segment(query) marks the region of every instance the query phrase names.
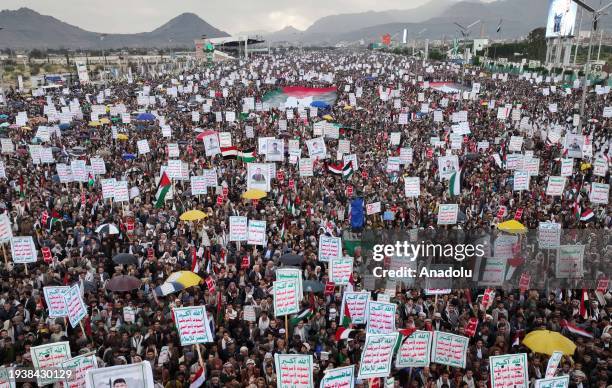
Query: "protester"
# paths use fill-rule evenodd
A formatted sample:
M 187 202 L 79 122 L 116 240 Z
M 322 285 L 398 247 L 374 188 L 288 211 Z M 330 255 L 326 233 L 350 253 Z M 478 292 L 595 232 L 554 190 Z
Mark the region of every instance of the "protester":
M 177 74 L 136 71 L 107 85 L 78 84 L 32 96 L 8 89 L 5 106 L 0 105 L 3 173 L 0 177 L 0 206 L 9 219 L 12 236 L 32 236 L 38 258 L 35 263 L 15 263 L 8 239 L 3 241 L 0 364 L 7 367 L 32 367 L 31 348 L 68 340 L 72 356 L 94 353 L 98 368 L 150 362 L 156 386 L 255 387 L 278 387 L 275 354 L 313 355 L 312 382 L 317 387 L 328 369 L 355 365 L 355 386 L 366 387 L 383 381 L 356 377 L 366 340 L 366 323 L 350 325 L 354 332 L 348 339 L 338 339 L 345 291 L 367 289 L 373 302 L 388 292 L 395 307 L 394 328 L 446 332 L 469 337 L 465 367 L 453 367 L 433 362 L 424 367 L 391 368 L 392 385 L 404 387 L 482 387 L 491 385 L 490 356 L 527 353 L 530 382 L 545 377 L 549 355 L 533 352 L 521 342 L 528 333 L 542 328 L 562 333 L 576 343 L 575 354 L 563 357 L 554 376 L 569 376 L 571 387 L 604 387 L 612 383 L 611 306 L 608 285 L 596 292 L 598 281 L 610 279 L 612 210 L 608 190 L 597 203 L 592 200 L 594 184 L 603 191 L 609 181 L 612 134 L 605 110 L 610 89 L 590 88 L 582 127 L 573 125 L 582 93 L 554 77 L 492 73 L 476 67 L 465 69 L 451 63 L 429 63 L 375 52 L 301 51 L 186 68 Z M 438 296 L 400 282 L 391 290 L 369 286 L 371 257 L 358 246 L 364 229 L 399 231 L 437 228 L 442 204 L 457 204 L 454 224 L 440 228 L 497 234 L 500 222 L 517 219 L 531 232 L 547 221 L 558 223 L 565 232 L 574 231 L 585 245 L 581 264 L 590 285 L 561 283 L 555 277 L 555 261 L 547 251 L 530 250 L 511 279 L 517 284 L 522 273 L 531 273 L 528 288 L 477 286 L 454 288 Z M 264 107 L 266 93 L 288 86 L 336 89 L 336 99 L 328 109 Z M 272 287 L 280 268 L 294 268 L 281 259 L 290 253 L 302 257 L 297 263 L 302 291 L 297 313 L 277 317 Z M 87 313 L 75 326 L 65 317 L 51 318 L 43 287 L 77 285 Z M 205 306 L 213 341 L 183 347 L 176 325 L 175 308 Z M 331 277 L 329 262 L 320 260 L 320 236 L 343 238 L 340 256 L 354 262 L 349 284 L 324 290 Z M 237 215 L 265 222 L 259 244 L 230 241 L 230 218 Z M 525 190 L 514 191 L 517 175 L 507 166 L 516 154 L 530 154 L 537 164 Z M 165 280 L 176 271 L 193 271 L 203 279 L 194 286 L 168 293 Z M 175 178 L 171 160 L 180 160 L 179 175 L 197 177 L 217 171 L 205 194 L 194 194 L 191 180 Z M 79 159 L 90 165 L 102 157 L 106 172 L 70 171 L 68 183 L 58 164 L 79 167 Z M 103 198 L 103 179 L 126 182 L 125 199 Z M 108 284 L 122 275 L 134 276 L 143 283 L 130 291 L 109 291 Z M 560 195 L 549 195 L 550 177 L 566 176 Z M 407 177 L 420 177 L 418 196 L 406 197 Z M 203 220 L 181 221 L 180 215 L 194 208 L 205 213 Z M 266 196 L 255 201 L 241 196 L 253 187 L 265 189 Z M 351 142 L 344 154 L 357 156 L 353 164 L 337 157 L 344 140 Z M 284 139 L 273 144 L 266 155 L 260 152 L 263 138 Z M 412 149 L 410 159 L 391 172 L 395 159 L 405 160 L 404 148 Z M 112 258 L 126 252 L 137 259 L 120 264 Z M 42 152 L 38 146 L 51 149 L 52 162 L 41 162 Z M 103 223 L 117 226 L 118 232 L 95 232 Z M 456 176 L 459 191 L 452 194 L 451 180 L 440 175 Z M 485 291 L 496 291 L 490 305 L 483 305 Z M 312 163 L 312 176 L 305 176 L 301 163 Z M 468 336 L 469 318 L 477 318 L 477 328 Z M 298 158 L 289 142 L 299 140 Z M 568 159 L 572 163 L 568 174 L 561 170 Z M 323 115 L 331 115 L 318 135 Z M 466 120 L 451 119 L 465 110 Z M 376 206 L 360 209 L 358 201 Z M 225 144 L 224 132 L 231 134 L 230 144 Z M 327 157 L 315 157 L 324 146 Z M 324 135 L 324 142 L 306 142 Z M 264 163 L 272 158 L 273 173 Z M 257 152 L 249 167 L 250 150 Z M 178 155 L 169 155 L 178 144 Z

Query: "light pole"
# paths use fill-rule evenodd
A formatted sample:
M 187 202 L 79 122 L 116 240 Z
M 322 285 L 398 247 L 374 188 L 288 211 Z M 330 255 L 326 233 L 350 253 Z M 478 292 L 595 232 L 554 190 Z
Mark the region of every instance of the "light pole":
M 471 33 L 470 29 L 481 21 L 480 19 L 465 27 L 464 27 L 460 24 L 456 22 L 453 23 L 460 28 L 460 32 L 463 38 L 462 40 L 463 42 L 463 57 L 461 73 L 461 83 L 463 86 L 464 80 L 464 76 L 465 70 L 464 72 L 465 63 L 467 60 L 467 54 L 465 44 L 466 38 L 469 37 L 470 33 Z
M 588 78 L 590 73 L 590 66 L 592 50 L 592 42 L 594 33 L 597 29 L 597 25 L 599 18 L 603 15 L 605 10 L 612 6 L 612 2 L 603 7 L 598 10 L 596 10 L 582 1 L 580 0 L 572 0 L 575 2 L 587 11 L 592 13 L 592 21 L 589 39 L 587 61 L 585 65 L 583 86 L 580 108 L 580 113 L 579 128 L 586 122 L 583 117 L 584 113 L 586 99 Z
M 4 84 L 3 80 L 4 74 L 4 61 L 0 61 L 0 89 L 1 97 L 2 97 L 1 101 L 3 104 L 7 104 L 6 103 L 4 88 Z M 5 28 L 1 27 L 0 26 L 0 31 L 1 31 Z

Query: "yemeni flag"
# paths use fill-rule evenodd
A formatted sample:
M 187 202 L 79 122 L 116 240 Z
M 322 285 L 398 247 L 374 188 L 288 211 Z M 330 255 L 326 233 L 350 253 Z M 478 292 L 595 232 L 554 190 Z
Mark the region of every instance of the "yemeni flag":
M 572 324 L 571 324 L 565 320 L 561 320 L 560 323 L 561 327 L 566 329 L 571 333 L 577 335 L 583 336 L 589 338 L 593 338 L 593 335 L 587 331 Z
M 339 327 L 337 331 L 336 332 L 335 337 L 336 341 L 340 341 L 343 340 L 348 339 L 351 334 L 356 331 L 354 329 L 350 329 L 343 327 Z
M 190 385 L 189 388 L 198 388 L 203 387 L 206 381 L 206 376 L 204 368 L 200 367 L 198 371 L 196 373 L 193 380 Z
M 452 174 L 449 181 L 449 194 L 452 196 L 456 196 L 460 195 L 461 191 L 461 187 L 460 183 L 461 179 L 461 170 L 459 170 Z
M 310 307 L 305 309 L 298 314 L 290 320 L 291 325 L 296 325 L 302 320 L 307 320 L 314 315 L 314 311 L 312 307 Z
M 309 99 L 313 101 L 320 101 L 331 106 L 335 103 L 337 96 L 337 91 L 336 87 L 329 87 L 325 88 L 296 86 L 290 86 L 279 88 L 264 94 L 261 102 L 268 103 L 271 108 L 278 108 L 281 104 L 285 104 L 288 100 L 292 99 L 302 100 Z
M 171 181 L 168 176 L 166 172 L 164 171 L 158 184 L 155 198 L 156 198 L 155 208 L 161 208 L 164 206 L 165 198 L 167 194 L 171 187 Z
M 343 174 L 343 171 L 344 167 L 342 163 L 339 163 L 335 164 L 328 164 L 327 167 L 328 171 L 329 171 L 334 174 L 341 175 L 339 174 Z
M 588 292 L 586 289 L 582 289 L 582 292 L 580 306 L 580 316 L 585 320 L 589 318 L 589 316 L 587 308 L 587 304 L 589 303 L 589 299 Z
M 238 148 L 235 146 L 232 146 L 228 147 L 220 147 L 221 152 L 223 159 L 237 159 L 238 155 Z
M 592 210 L 587 208 L 584 212 L 581 213 L 580 220 L 586 222 L 590 220 L 594 217 L 594 214 Z
M 193 247 L 192 250 L 192 262 L 191 271 L 195 273 L 198 273 L 200 269 L 195 247 Z
M 238 159 L 246 163 L 253 162 L 256 160 L 255 152 L 254 148 L 249 148 L 238 152 L 237 156 L 239 158 Z

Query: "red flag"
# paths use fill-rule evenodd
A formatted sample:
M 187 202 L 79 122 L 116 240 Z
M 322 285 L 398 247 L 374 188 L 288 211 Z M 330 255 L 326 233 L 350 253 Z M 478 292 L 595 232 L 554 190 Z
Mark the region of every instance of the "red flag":
M 468 337 L 472 337 L 475 335 L 478 323 L 478 319 L 474 317 L 472 317 L 468 322 L 468 323 L 465 328 L 465 333 Z
M 49 247 L 42 247 L 41 249 L 44 262 L 48 264 L 52 263 L 53 260 L 51 251 Z

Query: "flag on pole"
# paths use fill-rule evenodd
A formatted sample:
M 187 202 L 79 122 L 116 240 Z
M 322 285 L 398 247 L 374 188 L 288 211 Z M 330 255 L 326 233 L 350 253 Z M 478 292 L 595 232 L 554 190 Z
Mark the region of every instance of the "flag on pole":
M 205 383 L 206 381 L 206 377 L 204 369 L 201 366 L 198 371 L 196 373 L 193 380 L 190 385 L 189 388 L 198 388 L 202 387 Z
M 502 27 L 503 19 L 500 19 L 500 20 L 496 29 L 497 34 L 498 33 L 500 32 Z
M 593 338 L 593 335 L 585 330 L 574 325 L 569 323 L 567 320 L 561 320 L 560 322 L 560 326 L 565 329 L 567 329 L 570 333 L 583 336 L 589 338 Z
M 342 320 L 341 325 L 346 328 L 350 328 L 352 325 L 352 319 L 350 314 L 350 310 L 348 307 L 348 303 L 345 303 L 344 306 L 344 312 Z
M 290 320 L 291 325 L 297 325 L 300 321 L 305 320 L 307 320 L 314 315 L 314 311 L 312 307 L 310 307 L 305 309 L 298 314 Z
M 584 212 L 581 213 L 580 220 L 583 221 L 588 221 L 595 216 L 592 210 L 587 208 Z
M 348 179 L 353 173 L 354 172 L 353 168 L 352 161 L 350 161 L 344 165 L 342 172 L 344 179 Z
M 351 333 L 354 332 L 354 329 L 350 329 L 343 327 L 339 327 L 336 332 L 335 337 L 336 341 L 340 341 L 346 339 L 348 339 Z
M 460 195 L 461 191 L 460 183 L 461 179 L 461 170 L 460 170 L 453 173 L 450 178 L 449 185 L 449 194 L 452 196 L 456 196 Z
M 238 152 L 238 159 L 244 162 L 253 162 L 256 160 L 254 148 L 249 148 Z
M 155 208 L 160 208 L 164 206 L 165 198 L 167 194 L 171 187 L 171 182 L 168 176 L 165 171 L 164 171 L 157 187 Z
M 193 247 L 192 250 L 192 262 L 191 271 L 195 273 L 198 273 L 200 269 L 199 262 L 197 256 L 195 247 Z
M 220 147 L 221 152 L 223 159 L 236 159 L 238 156 L 238 148 L 235 146 L 232 146 L 228 147 Z

